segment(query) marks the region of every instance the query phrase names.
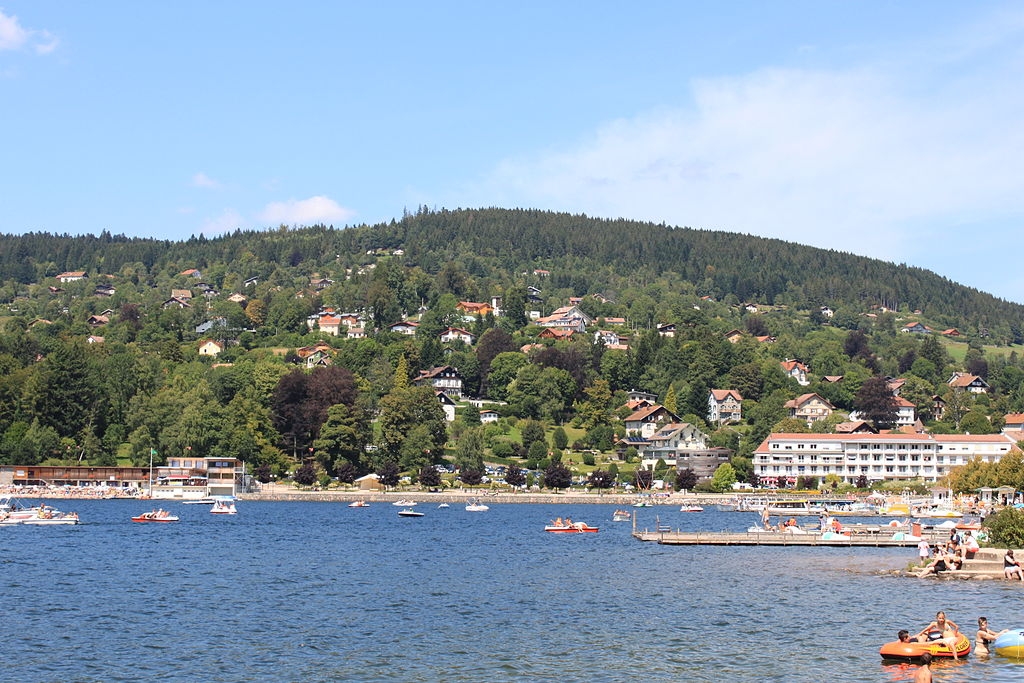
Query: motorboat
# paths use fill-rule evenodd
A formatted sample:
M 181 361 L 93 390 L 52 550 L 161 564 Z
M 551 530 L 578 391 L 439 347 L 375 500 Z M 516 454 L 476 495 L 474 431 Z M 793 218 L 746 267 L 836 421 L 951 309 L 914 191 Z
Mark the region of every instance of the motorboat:
M 215 501 L 210 510 L 211 514 L 237 514 L 237 510 L 233 501 L 219 500 Z
M 146 512 L 131 518 L 133 522 L 151 522 L 158 523 L 175 522 L 179 521 L 179 517 L 173 515 L 167 511 L 160 509 Z
M 825 508 L 822 504 L 808 500 L 777 500 L 769 503 L 766 508 L 768 515 L 792 516 L 796 515 L 800 516 L 819 515 L 825 512 Z
M 398 512 L 398 515 L 402 517 L 423 517 L 424 513 L 413 510 L 409 508 L 405 508 Z
M 1008 630 L 997 637 L 990 647 L 996 654 L 1007 657 L 1016 658 L 1024 658 L 1024 629 L 1018 628 Z
M 583 522 L 575 522 L 573 523 L 553 524 L 545 526 L 544 531 L 552 533 L 597 533 L 600 527 L 592 527 Z
M 612 521 L 617 522 L 630 521 L 632 518 L 632 513 L 626 510 L 620 510 L 618 509 L 613 512 L 613 516 Z
M 348 504 L 348 508 L 367 508 L 370 506 L 369 503 L 363 500 L 357 500 Z
M 704 508 L 701 506 L 693 504 L 694 505 L 687 505 L 683 504 L 680 509 L 680 512 L 703 512 Z
M 446 509 L 450 507 L 451 506 L 447 503 L 443 502 L 438 505 L 438 509 Z
M 66 513 L 44 503 L 36 506 L 26 506 L 14 497 L 0 498 L 0 525 L 15 525 L 19 524 L 34 525 L 74 525 L 79 523 L 78 513 Z
M 411 500 L 401 499 L 392 503 L 393 506 L 404 507 L 412 507 L 416 505 L 416 502 Z
M 954 652 L 948 645 L 939 640 L 930 640 L 925 642 L 909 641 L 901 641 L 897 640 L 884 644 L 879 652 L 883 660 L 910 662 L 918 662 L 922 656 L 927 653 L 933 658 L 954 658 Z M 962 658 L 967 656 L 971 650 L 970 640 L 964 633 L 959 633 L 955 644 L 956 656 Z
M 477 501 L 470 501 L 465 507 L 465 511 L 476 512 L 481 512 L 489 510 L 489 506 L 486 505 Z

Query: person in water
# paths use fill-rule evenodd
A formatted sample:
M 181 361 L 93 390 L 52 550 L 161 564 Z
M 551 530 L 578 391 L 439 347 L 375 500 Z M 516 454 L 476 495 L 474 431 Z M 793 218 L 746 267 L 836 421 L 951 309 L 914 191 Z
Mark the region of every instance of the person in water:
M 956 645 L 960 634 L 958 625 L 947 619 L 944 611 L 937 612 L 935 620 L 931 622 L 920 632 L 916 635 L 919 641 L 922 635 L 928 640 L 941 642 L 949 648 L 953 655 L 954 661 L 959 659 Z
M 932 656 L 928 652 L 921 655 L 920 660 L 921 664 L 915 673 L 913 683 L 932 683 L 933 679 L 930 667 Z
M 978 655 L 986 655 L 990 654 L 989 648 L 994 641 L 1007 630 L 996 632 L 992 631 L 988 623 L 987 617 L 978 617 L 978 630 L 976 635 L 975 652 Z

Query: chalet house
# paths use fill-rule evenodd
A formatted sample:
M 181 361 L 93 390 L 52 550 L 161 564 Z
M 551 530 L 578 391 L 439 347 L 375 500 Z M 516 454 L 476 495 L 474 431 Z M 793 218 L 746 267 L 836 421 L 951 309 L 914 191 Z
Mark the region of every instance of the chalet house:
M 713 389 L 709 392 L 708 403 L 708 409 L 709 423 L 722 424 L 742 421 L 742 403 L 743 399 L 739 392 L 734 390 L 728 390 Z
M 456 417 L 456 401 L 444 392 L 442 391 L 437 391 L 436 396 L 444 412 L 446 421 L 453 422 Z
M 540 288 L 531 285 L 526 287 L 527 301 L 534 303 L 540 303 L 542 299 L 541 295 L 542 291 Z
M 622 344 L 622 337 L 616 332 L 608 330 L 599 330 L 594 333 L 594 338 L 595 342 L 601 342 L 607 346 L 614 345 L 618 345 Z
M 625 419 L 624 423 L 627 434 L 636 434 L 645 439 L 649 439 L 653 435 L 660 425 L 679 421 L 679 417 L 662 405 L 653 405 L 639 409 Z
M 685 451 L 700 451 L 707 448 L 707 435 L 694 425 L 682 422 L 662 424 L 638 449 L 642 459 L 642 466 L 646 469 L 654 469 L 658 461 L 662 460 L 668 465 L 674 467 L 680 454 Z
M 439 341 L 442 343 L 450 343 L 454 341 L 461 341 L 467 345 L 471 345 L 475 342 L 475 337 L 472 333 L 460 328 L 449 327 L 439 335 Z
M 358 327 L 349 327 L 347 333 L 346 338 L 351 339 L 362 339 L 366 337 L 366 333 L 365 328 L 360 326 Z
M 895 396 L 899 396 L 899 392 L 905 384 L 906 380 L 902 378 L 887 378 L 887 386 L 891 393 Z
M 838 434 L 851 434 L 868 433 L 877 434 L 878 432 L 871 423 L 863 420 L 852 420 L 835 425 L 834 431 Z
M 786 375 L 795 379 L 799 385 L 806 386 L 810 383 L 807 378 L 808 370 L 807 366 L 797 360 L 787 359 L 780 362 L 781 367 Z
M 754 337 L 760 343 L 774 343 L 777 341 L 777 337 L 770 335 L 765 335 L 761 336 Z
M 191 308 L 191 304 L 186 301 L 186 300 L 175 297 L 172 297 L 160 305 L 164 310 L 171 308 Z
M 541 339 L 566 340 L 571 339 L 575 331 L 571 329 L 550 328 L 546 328 L 538 334 L 538 338 Z
M 394 323 L 388 327 L 388 331 L 394 333 L 409 336 L 415 336 L 419 323 L 415 321 L 399 321 L 401 322 Z
M 562 329 L 570 329 L 580 333 L 585 332 L 587 327 L 593 323 L 593 319 L 582 311 L 577 306 L 571 305 L 558 308 L 549 316 L 541 317 L 536 320 L 536 324 L 543 327 Z
M 321 331 L 332 336 L 339 336 L 341 327 L 341 321 L 339 317 L 330 315 L 323 315 L 318 317 L 317 324 Z
M 674 337 L 676 333 L 676 325 L 673 323 L 667 323 L 665 324 L 658 325 L 657 330 L 658 334 L 663 337 Z
M 243 283 L 243 287 L 248 287 L 257 285 L 259 281 L 259 276 L 253 276 L 246 279 Z
M 199 290 L 202 296 L 208 299 L 213 299 L 220 293 L 207 283 L 200 282 L 195 284 L 195 289 Z
M 951 328 L 943 331 L 941 334 L 947 337 L 957 337 L 961 336 L 960 331 L 956 328 Z
M 89 335 L 86 339 L 86 343 L 91 344 L 99 344 L 104 342 L 105 338 L 101 336 Z
M 931 397 L 932 405 L 932 415 L 935 419 L 940 421 L 943 420 L 946 403 L 942 397 L 938 395 L 934 395 Z
M 420 371 L 419 375 L 413 380 L 414 384 L 421 386 L 432 386 L 436 391 L 440 391 L 457 400 L 462 398 L 463 381 L 457 369 L 450 366 L 435 367 L 428 370 Z
M 926 326 L 919 322 L 913 322 L 905 325 L 899 330 L 903 333 L 926 334 L 931 330 Z
M 181 276 L 190 277 L 198 279 L 202 277 L 201 273 L 198 269 L 193 268 L 187 269 L 178 274 Z
M 490 313 L 493 313 L 493 307 L 487 303 L 461 301 L 456 304 L 456 310 L 461 312 L 466 316 L 473 318 L 477 316 L 485 316 Z
M 643 390 L 633 389 L 628 391 L 627 395 L 630 401 L 647 401 L 652 404 L 657 402 L 657 394 Z
M 735 344 L 739 342 L 743 338 L 744 334 L 741 330 L 734 329 L 724 334 L 724 338 L 731 343 Z
M 48 291 L 52 294 L 57 294 L 66 291 L 62 288 L 54 286 L 50 285 L 52 286 L 48 286 Z
M 821 306 L 820 311 L 821 315 L 825 317 L 830 319 L 834 317 L 834 311 L 830 307 L 826 306 Z
M 361 317 L 352 313 L 344 313 L 338 315 L 340 322 L 350 328 L 363 327 L 363 322 Z
M 246 304 L 248 301 L 247 297 L 239 293 L 234 293 L 227 297 L 228 301 L 242 305 Z
M 550 275 L 550 271 L 543 269 L 534 269 L 533 275 L 540 277 L 546 277 Z
M 844 377 L 843 375 L 825 375 L 827 376 L 822 376 L 820 381 L 823 383 L 838 383 L 843 381 Z
M 87 278 L 87 273 L 84 271 L 70 271 L 59 274 L 56 278 L 62 283 L 73 282 Z
M 498 421 L 500 416 L 498 412 L 492 409 L 484 409 L 479 411 L 480 420 L 482 424 L 486 424 L 493 423 Z
M 334 281 L 328 278 L 311 277 L 309 284 L 311 288 L 316 291 L 320 291 L 334 284 Z
M 191 301 L 192 297 L 192 292 L 188 289 L 171 289 L 171 298 L 180 300 L 185 301 Z
M 109 316 L 103 315 L 90 315 L 87 320 L 87 324 L 93 327 L 101 326 L 109 323 Z
M 106 284 L 100 284 L 94 289 L 93 296 L 104 298 L 110 298 L 117 292 L 113 286 Z
M 966 391 L 970 393 L 988 393 L 990 388 L 983 378 L 968 373 L 954 372 L 947 384 L 956 390 Z
M 206 340 L 200 343 L 198 351 L 199 355 L 210 356 L 216 356 L 225 349 L 224 343 L 214 340 Z
M 623 317 L 613 317 L 609 316 L 603 318 L 606 325 L 613 326 L 626 326 L 626 319 Z
M 808 393 L 786 402 L 784 406 L 789 412 L 789 416 L 804 421 L 809 428 L 814 422 L 827 418 L 836 409 L 830 402 L 815 393 Z
M 756 304 L 750 303 L 746 303 L 743 307 L 746 312 L 751 313 L 757 313 L 759 309 Z
M 917 422 L 916 405 L 902 397 L 896 396 L 897 412 L 897 418 L 896 427 L 912 426 Z

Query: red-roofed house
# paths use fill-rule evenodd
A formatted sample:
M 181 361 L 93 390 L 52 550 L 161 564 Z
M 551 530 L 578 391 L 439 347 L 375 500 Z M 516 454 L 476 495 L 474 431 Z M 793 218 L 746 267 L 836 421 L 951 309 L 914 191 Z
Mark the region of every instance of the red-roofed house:
M 948 381 L 948 385 L 957 390 L 963 390 L 972 393 L 987 393 L 990 387 L 984 379 L 978 376 L 967 373 L 959 372 L 954 372 L 952 376 Z
M 71 271 L 58 274 L 57 279 L 62 283 L 64 283 L 76 281 L 87 278 L 87 273 L 84 271 Z
M 493 313 L 493 307 L 488 303 L 471 302 L 465 301 L 461 301 L 455 306 L 456 310 L 460 311 L 469 316 L 485 316 L 489 313 Z
M 815 393 L 808 393 L 786 402 L 784 406 L 789 412 L 789 416 L 805 421 L 809 428 L 815 422 L 826 418 L 836 409 L 830 402 Z
M 649 439 L 660 425 L 680 421 L 678 416 L 663 406 L 655 404 L 638 409 L 624 420 L 625 428 L 628 434 L 636 434 L 645 439 Z
M 317 324 L 319 329 L 326 334 L 334 336 L 339 336 L 342 323 L 340 318 L 338 316 L 328 315 L 322 315 L 318 317 Z
M 461 341 L 468 345 L 472 345 L 475 339 L 474 335 L 466 330 L 459 328 L 448 327 L 448 328 L 438 336 L 441 343 L 449 343 L 455 341 Z
M 804 364 L 799 361 L 791 359 L 787 359 L 780 362 L 781 367 L 786 375 L 795 379 L 800 386 L 807 386 L 811 382 L 807 379 L 808 369 Z
M 708 405 L 709 422 L 720 424 L 742 421 L 742 403 L 743 399 L 739 392 L 731 389 L 713 389 L 709 392 Z

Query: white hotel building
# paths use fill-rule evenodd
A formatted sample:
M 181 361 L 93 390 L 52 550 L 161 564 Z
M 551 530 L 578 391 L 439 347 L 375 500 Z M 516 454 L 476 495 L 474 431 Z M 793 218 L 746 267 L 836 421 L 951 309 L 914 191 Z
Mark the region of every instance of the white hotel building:
M 821 434 L 779 433 L 770 435 L 753 453 L 754 471 L 763 485 L 778 485 L 793 484 L 799 476 L 823 477 L 833 473 L 852 485 L 862 474 L 869 481 L 917 479 L 934 483 L 950 472 L 953 467 L 964 465 L 975 455 L 987 462 L 995 462 L 1016 447 L 1015 439 L 1004 434 L 976 435 L 945 435 L 892 433 L 888 434 Z

